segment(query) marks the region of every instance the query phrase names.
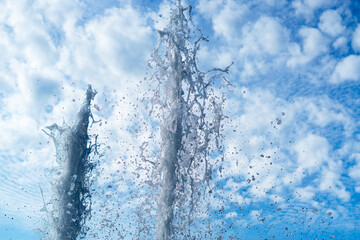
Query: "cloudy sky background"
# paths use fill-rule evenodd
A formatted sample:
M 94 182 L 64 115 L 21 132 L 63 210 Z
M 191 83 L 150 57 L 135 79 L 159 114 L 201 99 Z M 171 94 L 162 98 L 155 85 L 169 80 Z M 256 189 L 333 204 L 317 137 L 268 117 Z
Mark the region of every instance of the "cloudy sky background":
M 213 209 L 224 207 L 224 214 L 213 216 L 214 225 L 221 218 L 227 220 L 215 226 L 234 226 L 223 236 L 252 236 L 256 239 L 274 236 L 279 239 L 309 239 L 316 236 L 328 239 L 333 235 L 338 239 L 359 239 L 360 233 L 356 228 L 360 223 L 360 130 L 359 126 L 360 86 L 360 5 L 357 1 L 323 0 L 257 0 L 253 1 L 217 0 L 187 1 L 193 5 L 193 21 L 209 39 L 210 43 L 203 43 L 199 56 L 199 64 L 203 70 L 215 67 L 224 67 L 233 62 L 228 78 L 235 86 L 227 96 L 224 113 L 229 117 L 224 127 L 225 160 L 221 168 L 215 168 Z M 55 164 L 55 150 L 51 141 L 41 130 L 54 123 L 71 122 L 72 117 L 81 104 L 88 82 L 97 90 L 93 111 L 95 119 L 102 119 L 101 124 L 94 124 L 90 133 L 98 133 L 104 155 L 99 168 L 98 189 L 105 189 L 105 195 L 95 197 L 98 203 L 108 207 L 107 219 L 111 222 L 119 214 L 134 215 L 136 207 L 141 205 L 141 198 L 128 202 L 127 198 L 141 189 L 137 183 L 146 180 L 147 175 L 136 169 L 139 158 L 139 147 L 150 135 L 149 119 L 140 100 L 148 88 L 145 81 L 147 62 L 157 41 L 156 29 L 162 29 L 166 24 L 171 2 L 167 1 L 123 0 L 84 1 L 62 0 L 2 0 L 0 4 L 0 133 L 0 236 L 5 239 L 39 239 L 33 230 L 43 225 L 44 213 L 39 210 L 44 206 L 39 187 L 45 188 L 45 199 L 51 198 L 47 170 Z M 115 239 L 116 233 L 109 233 L 112 224 L 95 228 L 108 232 L 110 239 Z M 126 239 L 132 239 L 130 232 L 137 228 L 133 225 L 122 232 Z M 125 179 L 132 179 L 139 172 L 141 176 L 129 185 Z M 102 217 L 94 218 L 94 224 Z M 137 220 L 128 217 L 127 222 Z

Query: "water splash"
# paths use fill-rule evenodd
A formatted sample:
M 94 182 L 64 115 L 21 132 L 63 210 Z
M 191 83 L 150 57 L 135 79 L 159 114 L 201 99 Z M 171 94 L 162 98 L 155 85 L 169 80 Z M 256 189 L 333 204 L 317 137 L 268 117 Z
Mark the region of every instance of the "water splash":
M 83 227 L 86 220 L 90 215 L 91 203 L 89 187 L 90 185 L 89 174 L 95 165 L 90 161 L 89 156 L 94 145 L 91 145 L 90 139 L 88 133 L 89 121 L 92 116 L 90 105 L 96 94 L 96 93 L 89 84 L 86 93 L 85 100 L 76 117 L 71 127 L 64 123 L 62 127 L 55 124 L 48 127 L 50 133 L 45 132 L 53 139 L 56 149 L 56 161 L 58 165 L 52 172 L 56 174 L 55 180 L 52 184 L 55 191 L 55 197 L 53 201 L 51 210 L 46 209 L 51 227 L 50 234 L 50 239 L 61 240 L 69 239 L 73 240 L 82 234 L 85 234 Z
M 194 42 L 191 37 L 191 6 L 183 7 L 180 0 L 176 0 L 176 6 L 171 10 L 170 22 L 163 30 L 159 31 L 159 39 L 149 63 L 151 67 L 155 69 L 149 80 L 157 83 L 157 88 L 151 102 L 152 102 L 151 114 L 160 115 L 161 127 L 161 151 L 157 165 L 157 170 L 160 176 L 161 191 L 157 201 L 158 221 L 156 231 L 156 240 L 175 239 L 174 232 L 181 234 L 187 239 L 191 239 L 191 231 L 189 226 L 194 223 L 192 217 L 195 211 L 195 207 L 200 197 L 200 189 L 204 182 L 209 183 L 212 173 L 212 167 L 209 161 L 210 154 L 216 150 L 221 150 L 220 137 L 220 130 L 222 121 L 225 117 L 222 112 L 222 106 L 226 97 L 219 97 L 213 85 L 216 79 L 223 79 L 221 87 L 231 85 L 221 73 L 227 73 L 230 66 L 223 69 L 217 68 L 204 72 L 200 71 L 196 63 L 197 52 L 200 48 L 200 42 L 207 39 L 200 33 L 200 37 Z M 187 226 L 188 232 L 184 233 L 185 226 Z M 177 222 L 175 227 L 175 217 Z M 214 72 L 210 77 L 208 75 Z

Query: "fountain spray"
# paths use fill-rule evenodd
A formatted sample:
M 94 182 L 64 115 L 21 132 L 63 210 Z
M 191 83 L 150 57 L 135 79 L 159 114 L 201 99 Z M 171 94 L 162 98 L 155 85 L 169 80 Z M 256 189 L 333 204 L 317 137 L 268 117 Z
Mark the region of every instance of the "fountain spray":
M 92 116 L 90 105 L 96 94 L 96 93 L 89 84 L 84 102 L 71 126 L 65 124 L 61 127 L 56 124 L 49 126 L 50 133 L 43 131 L 53 139 L 56 149 L 56 159 L 58 166 L 55 172 L 57 176 L 56 182 L 52 183 L 55 191 L 55 198 L 53 201 L 53 210 L 49 212 L 51 229 L 51 239 L 58 240 L 75 240 L 79 236 L 85 232 L 83 228 L 85 222 L 90 213 L 91 205 L 89 186 L 90 187 L 89 174 L 95 165 L 88 159 L 92 149 L 88 133 L 89 121 Z
M 221 85 L 231 85 L 222 74 L 227 73 L 230 66 L 223 69 L 216 68 L 205 72 L 200 71 L 196 63 L 197 55 L 201 41 L 208 41 L 200 32 L 200 36 L 195 42 L 191 40 L 189 23 L 191 22 L 191 6 L 183 7 L 180 0 L 177 0 L 171 12 L 169 24 L 162 30 L 158 30 L 159 36 L 158 42 L 149 65 L 155 69 L 150 79 L 157 83 L 157 89 L 152 99 L 152 107 L 150 114 L 159 109 L 161 117 L 161 150 L 157 170 L 160 175 L 161 189 L 157 202 L 158 221 L 156 231 L 156 240 L 163 240 L 174 239 L 175 229 L 187 239 L 191 239 L 191 231 L 184 233 L 182 227 L 185 222 L 188 226 L 193 223 L 192 216 L 196 202 L 199 198 L 199 187 L 202 183 L 207 182 L 211 179 L 212 167 L 209 161 L 209 154 L 215 149 L 222 149 L 219 142 L 221 123 L 225 117 L 222 112 L 222 107 L 225 97 L 218 97 L 213 85 L 216 79 L 220 79 Z M 189 207 L 183 211 L 178 210 L 187 203 Z M 176 222 L 183 222 L 175 225 L 175 218 L 179 218 Z M 215 144 L 210 144 L 215 138 Z M 186 211 L 187 218 L 183 216 Z

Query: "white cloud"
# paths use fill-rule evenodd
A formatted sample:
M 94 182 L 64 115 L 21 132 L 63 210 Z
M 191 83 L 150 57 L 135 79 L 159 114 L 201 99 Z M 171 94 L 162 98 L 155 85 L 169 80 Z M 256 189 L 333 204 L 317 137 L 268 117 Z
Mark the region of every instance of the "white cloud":
M 320 33 L 318 29 L 314 28 L 309 28 L 305 27 L 300 29 L 299 34 L 301 38 L 302 36 L 303 42 L 303 49 L 304 53 L 306 56 L 310 56 L 312 58 L 317 56 L 327 51 L 327 49 L 326 38 Z
M 304 99 L 304 101 L 298 103 L 298 107 L 303 106 L 303 110 L 307 113 L 307 117 L 310 122 L 320 127 L 325 127 L 331 123 L 340 124 L 344 127 L 344 134 L 347 136 L 351 136 L 354 129 L 354 123 L 349 115 L 342 105 L 334 102 L 326 96 L 318 96 L 318 100 L 314 101 L 308 99 Z
M 75 81 L 84 83 L 85 82 L 93 83 L 98 91 L 102 90 L 104 86 L 117 88 L 121 85 L 134 83 L 133 79 L 144 77 L 146 62 L 150 54 L 152 39 L 150 28 L 146 25 L 147 17 L 141 15 L 129 6 L 123 8 L 106 10 L 104 16 L 99 16 L 87 23 L 84 27 L 78 26 L 71 26 L 66 29 L 66 39 L 60 51 L 60 59 L 57 66 Z
M 6 5 L 4 10 L 8 12 L 7 16 L 4 23 L 11 27 L 12 31 L 7 37 L 11 38 L 10 46 L 9 46 L 12 51 L 12 58 L 17 58 L 27 62 L 29 66 L 35 69 L 38 69 L 55 63 L 57 58 L 56 50 L 47 31 L 47 26 L 42 20 L 41 15 L 35 14 L 33 9 L 27 8 L 26 3 L 20 4 L 14 1 Z
M 231 213 L 227 213 L 225 216 L 226 219 L 234 218 L 237 217 L 237 213 L 235 212 L 229 212 Z
M 337 0 L 296 0 L 292 2 L 292 5 L 295 9 L 296 14 L 305 16 L 307 19 L 311 19 L 313 16 L 314 11 L 325 7 L 329 7 L 335 5 L 337 2 Z
M 331 140 L 322 135 L 320 129 L 324 129 L 331 124 L 342 126 L 345 137 L 350 144 L 355 127 L 353 120 L 344 107 L 324 95 L 313 98 L 299 98 L 290 102 L 276 97 L 272 94 L 263 90 L 253 91 L 243 88 L 237 91 L 234 98 L 228 99 L 226 109 L 231 120 L 224 133 L 226 137 L 224 141 L 226 148 L 222 172 L 222 177 L 217 180 L 236 176 L 245 180 L 238 182 L 231 180 L 227 181 L 226 187 L 230 189 L 232 201 L 238 201 L 245 205 L 249 202 L 247 198 L 239 199 L 238 195 L 242 188 L 248 189 L 253 201 L 262 201 L 275 195 L 284 196 L 288 191 L 295 192 L 303 196 L 298 200 L 312 204 L 317 204 L 313 197 L 317 194 L 333 195 L 344 201 L 348 201 L 350 196 L 341 180 L 342 166 L 336 159 L 340 157 L 335 154 Z M 310 183 L 304 184 L 307 177 L 313 178 Z M 341 156 L 345 156 L 352 150 L 346 149 Z
M 206 17 L 211 18 L 214 14 L 218 13 L 220 7 L 224 4 L 225 4 L 224 0 L 200 0 L 198 5 L 197 6 L 201 14 L 205 15 Z
M 265 3 L 271 6 L 277 6 L 277 7 L 281 6 L 285 6 L 287 4 L 286 0 L 264 0 Z M 262 1 L 261 3 L 263 3 Z
M 45 19 L 55 26 L 61 29 L 67 24 L 74 24 L 76 20 L 81 18 L 82 12 L 81 6 L 78 1 L 66 0 L 52 0 L 51 2 L 46 0 L 36 0 L 34 4 L 35 9 L 40 11 L 44 15 Z
M 275 17 L 262 16 L 253 22 L 244 23 L 240 20 L 230 24 L 225 28 L 234 28 L 225 35 L 226 43 L 219 48 L 213 49 L 206 56 L 208 62 L 210 58 L 215 66 L 226 66 L 233 61 L 237 63 L 232 69 L 232 72 L 238 72 L 244 82 L 251 77 L 255 77 L 260 74 L 264 74 L 274 68 L 281 66 L 285 61 L 288 49 L 289 39 L 289 30 L 283 26 L 280 19 Z
M 75 93 L 77 87 L 73 84 L 69 92 L 61 91 L 61 86 L 66 88 L 68 82 L 80 83 L 80 89 L 84 79 L 93 83 L 98 91 L 102 91 L 106 82 L 114 87 L 126 92 L 126 88 L 120 87 L 119 80 L 125 82 L 136 76 L 142 76 L 148 54 L 147 48 L 150 48 L 149 38 L 150 32 L 149 28 L 144 26 L 146 19 L 130 8 L 109 11 L 108 15 L 93 21 L 89 24 L 87 33 L 82 27 L 73 25 L 64 28 L 66 38 L 64 44 L 58 48 L 53 45 L 49 33 L 48 25 L 40 17 L 42 12 L 50 6 L 44 1 L 34 2 L 34 8 L 26 8 L 26 1 L 20 2 L 6 2 L 2 7 L 9 13 L 2 20 L 9 26 L 10 30 L 2 28 L 1 33 L 3 37 L 0 43 L 5 50 L 5 58 L 1 58 L 1 67 L 5 77 L 1 79 L 4 107 L 2 111 L 1 126 L 2 132 L 10 135 L 1 147 L 8 148 L 16 148 L 24 142 L 24 149 L 29 141 L 28 137 L 40 135 L 40 129 L 47 124 L 48 117 L 54 120 L 54 116 L 67 119 L 73 111 L 65 112 L 60 109 L 72 109 L 74 105 L 70 99 L 82 99 L 83 92 Z M 53 4 L 50 10 L 54 11 L 67 12 L 71 7 L 61 10 L 65 6 Z M 141 58 L 145 64 L 136 64 L 132 66 L 130 62 L 138 62 Z M 61 21 L 56 17 L 50 20 L 56 22 Z M 54 110 L 51 117 L 48 111 Z M 53 14 L 44 15 L 52 18 Z M 109 44 L 113 51 L 108 51 Z M 64 96 L 68 101 L 63 101 Z M 97 30 L 101 34 L 96 34 Z M 114 24 L 118 22 L 122 24 Z
M 285 49 L 288 41 L 288 33 L 286 29 L 280 24 L 278 19 L 270 17 L 260 17 L 254 25 L 250 25 L 246 26 L 242 29 L 243 34 L 242 43 L 243 47 L 240 51 L 240 55 L 246 54 L 247 55 L 258 54 L 260 55 L 264 53 L 274 55 L 278 54 Z
M 163 30 L 168 24 L 170 18 L 170 14 L 172 6 L 172 3 L 166 0 L 165 0 L 161 2 L 158 12 L 154 12 L 150 13 L 151 18 L 154 20 L 154 28 L 157 30 Z
M 263 215 L 260 214 L 262 214 L 262 210 L 253 210 L 249 212 L 251 219 L 252 222 L 258 222 L 259 218 Z
M 335 41 L 332 45 L 335 49 L 342 48 L 346 48 L 347 50 L 347 41 L 346 37 L 339 37 L 339 38 L 335 40 Z
M 324 32 L 328 34 L 333 37 L 337 36 L 342 33 L 345 29 L 345 28 L 342 24 L 342 19 L 339 13 L 335 10 L 328 10 L 324 12 L 323 12 L 321 16 L 320 17 L 319 28 Z
M 296 188 L 294 191 L 299 199 L 300 200 L 304 202 L 312 202 L 315 195 L 316 190 L 315 188 L 311 186 L 306 186 L 308 187 L 300 188 Z
M 342 172 L 342 166 L 341 161 L 336 162 L 334 161 L 328 161 L 327 166 L 323 168 L 320 177 L 320 181 L 319 188 L 320 190 L 329 192 L 343 201 L 349 201 L 350 198 L 350 194 L 346 189 L 343 183 L 342 183 L 340 179 Z
M 291 56 L 288 60 L 287 65 L 293 68 L 298 65 L 302 65 L 306 64 L 315 58 L 327 52 L 328 50 L 328 39 L 316 28 L 302 27 L 299 31 L 299 35 L 302 39 L 302 48 L 297 44 L 295 43 L 290 46 L 290 50 Z
M 232 42 L 238 39 L 240 30 L 241 22 L 243 16 L 248 10 L 246 6 L 235 2 L 236 1 L 228 1 L 221 11 L 216 14 L 213 18 L 213 26 L 214 30 L 217 35 L 225 37 L 228 42 Z
M 356 81 L 360 80 L 360 56 L 356 55 L 349 55 L 340 61 L 336 66 L 334 71 L 331 76 L 330 81 L 331 83 L 336 84 L 341 83 L 347 81 Z
M 303 170 L 309 171 L 309 173 L 313 173 L 319 170 L 321 165 L 329 159 L 329 144 L 326 138 L 311 134 L 310 134 L 295 144 L 294 149 L 297 155 L 297 159 L 298 167 Z
M 360 52 L 360 25 L 359 23 L 356 29 L 353 34 L 352 43 L 352 47 L 356 52 Z
M 134 63 L 141 60 L 144 62 L 150 57 L 149 51 L 150 47 L 150 37 L 151 29 L 147 26 L 145 26 L 146 20 L 140 16 L 140 14 L 130 7 L 123 9 L 111 9 L 107 11 L 105 16 L 94 20 L 87 24 L 86 29 L 89 39 L 95 39 L 93 43 L 97 54 L 104 65 L 108 67 L 111 71 L 120 75 L 124 72 L 134 72 L 144 67 Z

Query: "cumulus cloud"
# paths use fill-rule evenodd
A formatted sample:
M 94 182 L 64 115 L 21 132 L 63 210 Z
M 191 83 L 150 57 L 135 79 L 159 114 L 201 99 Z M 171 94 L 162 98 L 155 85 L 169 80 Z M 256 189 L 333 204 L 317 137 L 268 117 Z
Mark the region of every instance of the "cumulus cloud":
M 242 31 L 243 31 L 243 36 L 242 40 L 243 46 L 240 51 L 240 54 L 250 55 L 257 54 L 269 54 L 274 55 L 279 54 L 282 50 L 286 49 L 286 45 L 288 41 L 288 33 L 286 29 L 282 26 L 278 19 L 270 17 L 262 17 L 257 20 L 255 24 L 251 26 L 245 26 Z
M 337 0 L 296 0 L 292 2 L 292 5 L 295 9 L 296 14 L 305 16 L 307 19 L 311 19 L 313 16 L 314 11 L 325 7 L 329 7 L 335 5 L 337 2 Z
M 356 81 L 360 80 L 360 56 L 356 55 L 350 55 L 338 62 L 331 76 L 330 81 L 330 82 L 334 84 L 338 84 L 347 81 Z
M 334 161 L 330 161 L 327 165 L 321 172 L 319 189 L 323 191 L 326 191 L 331 193 L 338 198 L 343 201 L 346 202 L 350 200 L 350 192 L 347 191 L 344 185 L 341 181 L 340 179 L 342 171 L 342 167 L 340 163 Z
M 328 156 L 330 150 L 328 142 L 326 138 L 311 134 L 309 134 L 304 138 L 299 141 L 295 144 L 294 149 L 297 154 L 297 158 L 298 166 L 301 170 L 306 170 L 312 173 L 318 171 L 321 165 L 329 159 L 329 154 Z
M 320 33 L 318 29 L 314 28 L 309 28 L 305 27 L 300 29 L 299 34 L 300 36 L 303 40 L 303 51 L 305 55 L 311 57 L 309 58 L 313 58 L 327 51 L 326 40 L 326 38 Z
M 80 5 L 76 1 L 66 0 L 62 1 L 56 0 L 50 2 L 46 0 L 36 0 L 34 4 L 35 9 L 40 11 L 43 15 L 47 22 L 53 25 L 48 27 L 56 27 L 60 29 L 65 29 L 67 24 L 68 25 L 74 24 L 74 22 L 81 18 L 83 13 Z
M 215 0 L 211 1 L 207 0 L 200 0 L 198 5 L 197 6 L 197 7 L 201 13 L 202 14 L 209 18 L 211 18 L 214 14 L 218 13 L 219 8 L 225 3 L 224 0 Z
M 265 74 L 274 67 L 281 65 L 284 60 L 288 50 L 289 44 L 289 31 L 282 23 L 280 19 L 276 17 L 262 16 L 254 21 L 250 21 L 246 23 L 241 20 L 234 17 L 233 21 L 222 22 L 223 20 L 219 21 L 215 18 L 220 18 L 224 15 L 227 18 L 233 18 L 230 12 L 222 15 L 214 16 L 214 27 L 218 24 L 221 25 L 222 30 L 219 29 L 215 31 L 217 34 L 223 36 L 227 43 L 220 49 L 215 49 L 206 56 L 213 59 L 214 65 L 225 66 L 232 61 L 235 61 L 239 63 L 235 68 L 241 66 L 241 73 L 242 79 L 246 79 L 249 77 L 255 76 L 259 73 Z M 235 7 L 228 7 L 234 12 Z M 244 9 L 248 7 L 240 7 Z
M 123 9 L 111 9 L 107 11 L 105 16 L 94 20 L 86 25 L 86 32 L 89 38 L 96 40 L 93 42 L 97 55 L 101 60 L 102 64 L 108 67 L 111 72 L 116 72 L 120 75 L 124 72 L 131 72 L 136 73 L 139 68 L 143 68 L 143 66 L 133 63 L 141 60 L 145 63 L 150 55 L 148 51 L 150 47 L 149 41 L 151 32 L 149 27 L 145 26 L 146 20 L 140 16 L 140 14 L 130 7 Z
M 60 59 L 58 63 L 58 67 L 75 81 L 80 82 L 87 82 L 94 83 L 97 89 L 101 89 L 105 86 L 118 88 L 121 82 L 133 83 L 128 79 L 138 78 L 144 76 L 144 67 L 147 59 L 150 55 L 150 45 L 153 41 L 149 27 L 145 26 L 146 17 L 140 16 L 131 6 L 127 5 L 123 8 L 115 8 L 107 10 L 104 16 L 99 16 L 91 20 L 83 27 L 80 26 L 68 28 L 67 33 L 68 37 L 64 42 L 64 44 L 60 51 Z M 137 61 L 140 64 L 132 64 Z
M 311 186 L 305 186 L 307 187 L 300 188 L 296 188 L 294 192 L 298 194 L 300 200 L 304 202 L 311 202 L 315 196 L 316 188 L 315 188 Z
M 287 62 L 288 66 L 292 67 L 296 67 L 298 65 L 302 65 L 306 64 L 315 58 L 327 52 L 329 43 L 327 38 L 316 28 L 302 27 L 299 31 L 299 35 L 302 40 L 302 44 L 301 48 L 296 42 L 290 46 L 290 50 L 291 56 Z
M 319 27 L 323 32 L 328 34 L 333 37 L 337 36 L 342 33 L 345 29 L 345 28 L 342 24 L 342 19 L 339 13 L 335 10 L 328 10 L 324 12 L 323 12 L 321 16 L 320 17 Z
M 353 119 L 341 105 L 334 102 L 325 96 L 314 98 L 299 98 L 292 102 L 288 102 L 265 91 L 254 91 L 244 88 L 236 92 L 237 98 L 230 98 L 228 105 L 231 119 L 230 124 L 225 130 L 225 141 L 226 151 L 221 173 L 222 177 L 218 180 L 230 178 L 227 182 L 225 192 L 231 195 L 232 201 L 245 205 L 252 201 L 264 201 L 264 199 L 274 199 L 281 201 L 280 197 L 274 198 L 274 196 L 283 196 L 290 192 L 298 193 L 303 196 L 300 201 L 310 204 L 320 204 L 313 200 L 313 196 L 321 194 L 327 194 L 338 198 L 343 201 L 349 201 L 350 195 L 341 180 L 343 169 L 342 165 L 336 160 L 338 156 L 334 154 L 334 146 L 331 138 L 324 137 L 321 130 L 331 125 L 340 126 L 346 130 L 345 138 L 350 141 L 354 128 Z M 242 189 L 247 189 L 250 195 L 240 197 Z M 236 182 L 229 177 L 243 179 L 241 182 Z M 309 182 L 305 180 L 310 178 L 315 179 Z
M 345 37 L 339 37 L 332 45 L 335 49 L 344 48 L 345 48 L 345 53 L 347 50 L 347 38 Z
M 248 10 L 247 6 L 234 1 L 227 1 L 225 6 L 223 6 L 221 10 L 218 9 L 217 13 L 212 18 L 213 23 L 213 27 L 216 34 L 225 38 L 229 42 L 234 42 L 239 39 L 239 35 L 241 23 L 241 21 L 244 15 Z

